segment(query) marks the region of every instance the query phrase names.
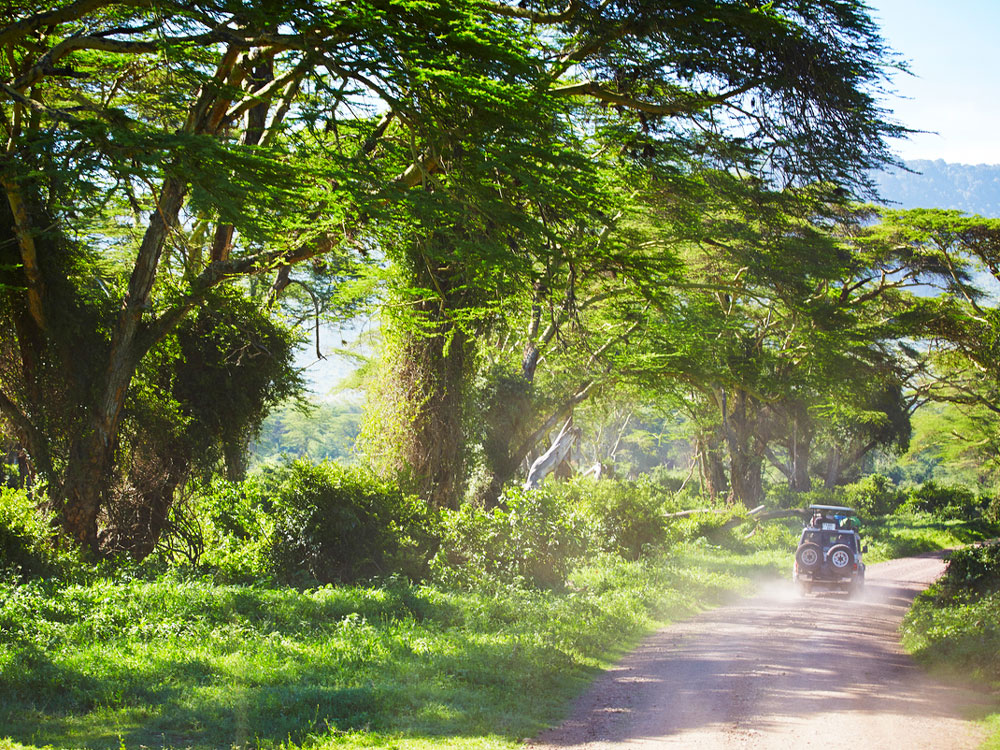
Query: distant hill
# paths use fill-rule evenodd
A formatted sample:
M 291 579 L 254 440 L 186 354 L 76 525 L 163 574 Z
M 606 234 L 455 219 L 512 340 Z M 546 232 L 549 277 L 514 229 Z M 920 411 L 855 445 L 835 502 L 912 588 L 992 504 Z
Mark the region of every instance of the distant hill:
M 890 206 L 907 209 L 912 208 L 935 208 L 954 209 L 991 218 L 1000 218 L 1000 165 L 971 165 L 947 163 L 941 160 L 916 160 L 906 162 L 906 166 L 914 173 L 899 170 L 878 175 L 876 181 L 880 193 Z

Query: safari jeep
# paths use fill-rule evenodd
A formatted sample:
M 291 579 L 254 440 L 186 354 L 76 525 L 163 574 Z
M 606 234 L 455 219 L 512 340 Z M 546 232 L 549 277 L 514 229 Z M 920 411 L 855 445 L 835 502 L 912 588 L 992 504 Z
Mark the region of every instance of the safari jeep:
M 858 594 L 864 587 L 865 567 L 861 556 L 868 546 L 863 546 L 857 528 L 856 510 L 840 506 L 811 505 L 809 509 L 812 515 L 808 525 L 803 529 L 795 555 L 793 579 L 799 586 L 802 594 L 808 594 L 816 588 L 832 589 L 845 591 L 850 595 Z

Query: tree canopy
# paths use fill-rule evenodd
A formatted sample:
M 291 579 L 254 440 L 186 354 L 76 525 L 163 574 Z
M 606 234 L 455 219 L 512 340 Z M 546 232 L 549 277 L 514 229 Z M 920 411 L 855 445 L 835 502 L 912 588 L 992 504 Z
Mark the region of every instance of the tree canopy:
M 47 482 L 59 522 L 74 540 L 98 553 L 155 540 L 160 510 L 136 524 L 121 520 L 120 507 L 166 507 L 173 489 L 216 444 L 232 470 L 268 405 L 296 388 L 289 366 L 293 337 L 279 319 L 300 304 L 349 310 L 379 299 L 386 314 L 386 392 L 399 405 L 397 425 L 412 425 L 399 456 L 435 504 L 453 504 L 461 487 L 471 389 L 491 368 L 512 383 L 531 408 L 513 417 L 487 405 L 482 444 L 494 443 L 494 477 L 502 483 L 550 423 L 601 385 L 648 321 L 677 300 L 679 258 L 692 243 L 721 248 L 758 229 L 741 226 L 741 205 L 765 206 L 777 190 L 831 182 L 846 194 L 864 194 L 871 169 L 890 161 L 886 139 L 901 133 L 877 100 L 896 64 L 862 3 L 833 0 L 552 3 L 276 0 L 251 6 L 211 2 L 147 3 L 77 0 L 53 5 L 14 1 L 0 30 L 0 124 L 7 141 L 0 161 L 3 315 L 0 405 L 6 432 Z M 153 484 L 140 477 L 143 458 L 180 443 L 177 429 L 143 432 L 154 413 L 168 423 L 198 425 L 199 436 Z M 780 268 L 781 247 L 757 261 Z M 224 403 L 228 420 L 210 415 Z

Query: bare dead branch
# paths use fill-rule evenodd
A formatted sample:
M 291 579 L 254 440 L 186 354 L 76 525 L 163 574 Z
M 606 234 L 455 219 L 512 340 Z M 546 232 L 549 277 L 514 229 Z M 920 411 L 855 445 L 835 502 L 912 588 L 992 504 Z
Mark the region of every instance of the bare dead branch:
M 517 6 L 509 5 L 499 2 L 490 2 L 486 6 L 489 10 L 497 15 L 528 20 L 542 25 L 563 23 L 571 19 L 581 5 L 575 0 L 570 0 L 566 7 L 558 13 L 542 13 Z

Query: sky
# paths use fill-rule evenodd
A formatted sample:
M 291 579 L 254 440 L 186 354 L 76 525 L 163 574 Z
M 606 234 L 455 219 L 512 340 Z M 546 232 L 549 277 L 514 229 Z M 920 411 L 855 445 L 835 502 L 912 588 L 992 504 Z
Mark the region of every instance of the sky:
M 869 0 L 869 4 L 889 46 L 907 60 L 912 75 L 897 74 L 893 84 L 899 95 L 886 100 L 885 105 L 895 113 L 895 119 L 909 128 L 935 132 L 913 135 L 906 141 L 894 142 L 895 150 L 904 159 L 942 159 L 949 162 L 968 164 L 1000 164 L 1000 1 L 990 0 Z

